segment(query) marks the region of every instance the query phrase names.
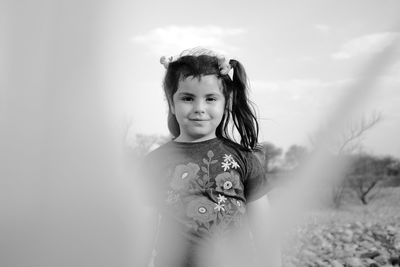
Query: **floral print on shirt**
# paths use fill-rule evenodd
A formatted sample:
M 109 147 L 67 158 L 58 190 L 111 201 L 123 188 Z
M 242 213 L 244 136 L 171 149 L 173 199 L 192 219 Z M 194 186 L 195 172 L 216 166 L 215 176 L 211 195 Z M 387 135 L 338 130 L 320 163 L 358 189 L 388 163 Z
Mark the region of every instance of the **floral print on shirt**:
M 243 192 L 243 186 L 238 171 L 240 167 L 232 155 L 224 154 L 221 160 L 216 159 L 214 152 L 210 149 L 199 163 L 192 162 L 176 165 L 172 171 L 172 175 L 166 197 L 165 201 L 166 207 L 177 215 L 180 214 L 179 221 L 185 221 L 186 225 L 196 232 L 221 233 L 228 231 L 231 226 L 240 226 L 242 217 L 245 212 L 245 206 L 243 201 L 239 197 Z
M 198 173 L 200 169 L 198 165 L 193 163 L 189 163 L 186 165 L 177 165 L 173 174 L 173 179 L 170 184 L 171 188 L 177 191 L 187 188 L 190 182 L 195 180 L 198 176 L 197 173 Z
M 240 183 L 240 179 L 238 174 L 232 171 L 228 172 L 225 172 L 220 174 L 215 178 L 216 184 L 216 191 L 221 192 L 225 194 L 230 196 L 234 196 L 238 194 L 237 190 L 241 190 Z

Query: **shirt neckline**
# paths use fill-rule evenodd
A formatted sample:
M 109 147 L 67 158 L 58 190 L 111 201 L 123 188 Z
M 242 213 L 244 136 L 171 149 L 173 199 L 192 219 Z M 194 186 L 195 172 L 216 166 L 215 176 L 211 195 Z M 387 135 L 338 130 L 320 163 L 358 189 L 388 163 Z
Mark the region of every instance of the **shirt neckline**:
M 210 144 L 215 143 L 219 141 L 219 139 L 218 137 L 214 137 L 214 138 L 202 141 L 196 142 L 182 142 L 171 140 L 171 143 L 177 146 L 197 146 L 206 144 Z

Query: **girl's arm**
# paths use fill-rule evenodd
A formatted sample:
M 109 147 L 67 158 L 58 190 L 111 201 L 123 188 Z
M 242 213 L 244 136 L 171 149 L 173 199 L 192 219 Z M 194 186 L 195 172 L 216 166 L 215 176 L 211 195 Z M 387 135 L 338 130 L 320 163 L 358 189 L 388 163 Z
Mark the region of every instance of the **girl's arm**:
M 281 255 L 279 238 L 278 229 L 275 228 L 276 224 L 273 223 L 271 216 L 272 215 L 269 201 L 267 195 L 266 195 L 261 198 L 247 204 L 247 208 L 248 216 L 252 234 L 256 248 L 256 250 L 260 266 L 273 267 L 281 267 Z

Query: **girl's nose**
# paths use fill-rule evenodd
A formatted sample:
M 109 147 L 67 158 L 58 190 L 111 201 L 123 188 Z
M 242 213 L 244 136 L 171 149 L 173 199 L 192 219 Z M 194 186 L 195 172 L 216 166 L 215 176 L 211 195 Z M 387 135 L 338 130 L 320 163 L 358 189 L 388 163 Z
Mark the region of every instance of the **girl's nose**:
M 205 111 L 205 105 L 204 101 L 195 101 L 194 106 L 194 112 L 197 113 L 204 113 Z

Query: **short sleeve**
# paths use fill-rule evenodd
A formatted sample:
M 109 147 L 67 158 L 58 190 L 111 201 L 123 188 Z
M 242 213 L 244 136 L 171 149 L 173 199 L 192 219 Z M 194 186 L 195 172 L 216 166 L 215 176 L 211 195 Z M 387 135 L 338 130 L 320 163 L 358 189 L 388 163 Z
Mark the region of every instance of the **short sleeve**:
M 247 160 L 246 164 L 247 168 L 246 178 L 244 182 L 244 194 L 247 202 L 251 202 L 256 200 L 267 194 L 268 191 L 270 190 L 267 175 L 265 174 L 261 164 L 259 160 L 253 153 L 249 153 L 246 158 Z

